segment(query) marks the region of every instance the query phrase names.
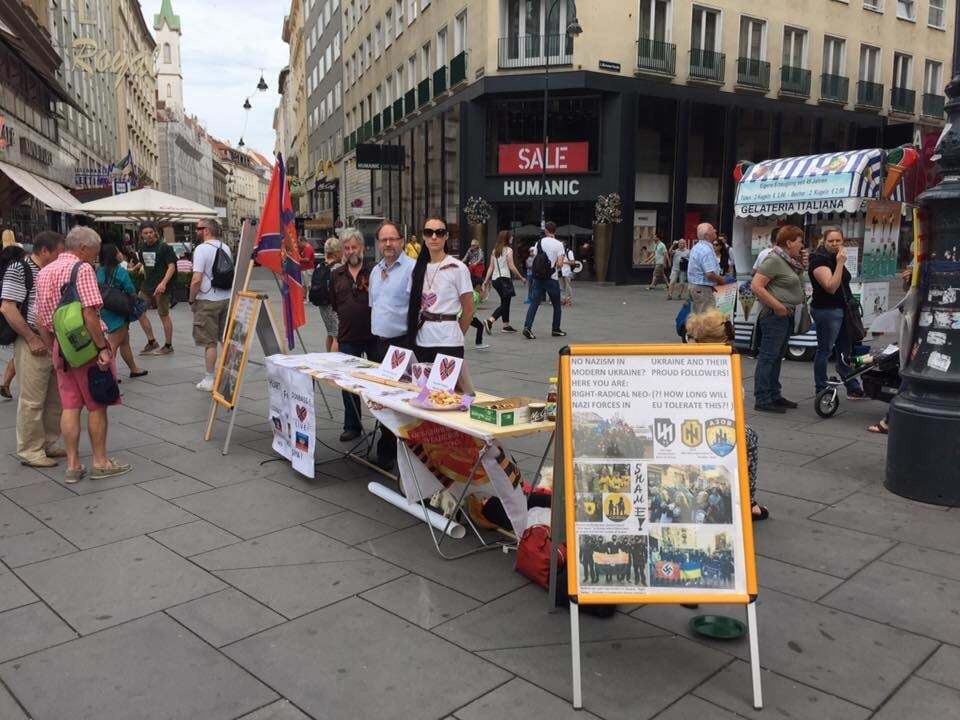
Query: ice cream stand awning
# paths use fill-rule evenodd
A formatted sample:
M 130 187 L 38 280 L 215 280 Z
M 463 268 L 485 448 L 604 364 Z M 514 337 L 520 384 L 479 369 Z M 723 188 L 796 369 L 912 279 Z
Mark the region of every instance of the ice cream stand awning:
M 880 149 L 866 149 L 763 161 L 749 167 L 738 183 L 735 205 L 735 216 L 742 218 L 807 214 L 858 212 L 864 200 L 880 198 L 884 185 L 884 164 L 887 153 Z M 901 175 L 888 167 L 889 180 L 896 183 L 892 199 L 902 200 Z

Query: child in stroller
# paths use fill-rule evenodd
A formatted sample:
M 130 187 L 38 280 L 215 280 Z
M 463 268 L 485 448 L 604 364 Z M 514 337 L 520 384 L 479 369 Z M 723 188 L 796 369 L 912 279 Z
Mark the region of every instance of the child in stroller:
M 834 415 L 839 408 L 840 402 L 840 389 L 852 379 L 859 378 L 863 386 L 865 397 L 889 403 L 900 387 L 899 360 L 899 347 L 891 343 L 878 355 L 866 355 L 854 358 L 851 364 L 855 369 L 853 373 L 842 380 L 833 376 L 829 379 L 826 387 L 817 394 L 815 402 L 815 410 L 820 417 L 828 418 Z

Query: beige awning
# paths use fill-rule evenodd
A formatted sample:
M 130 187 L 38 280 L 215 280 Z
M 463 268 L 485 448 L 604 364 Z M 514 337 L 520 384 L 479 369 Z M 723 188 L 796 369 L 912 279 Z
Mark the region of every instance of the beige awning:
M 80 201 L 76 198 L 65 188 L 57 182 L 40 177 L 28 171 L 0 161 L 0 170 L 13 182 L 53 211 L 74 214 L 79 212 Z

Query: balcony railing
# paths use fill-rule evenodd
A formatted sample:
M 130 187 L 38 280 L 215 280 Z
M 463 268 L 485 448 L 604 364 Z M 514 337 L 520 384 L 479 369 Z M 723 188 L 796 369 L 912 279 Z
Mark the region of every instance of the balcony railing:
M 549 58 L 549 65 L 572 65 L 573 39 L 565 34 L 552 34 L 548 35 L 517 35 L 499 38 L 499 69 L 512 69 L 532 67 L 540 67 L 546 65 Z
M 883 104 L 883 84 L 866 81 L 858 81 L 857 86 L 857 106 L 865 108 L 880 109 Z
M 742 87 L 766 91 L 769 89 L 770 73 L 770 63 L 757 59 L 740 57 L 737 61 L 738 74 L 737 77 L 737 84 Z
M 404 102 L 405 114 L 408 115 L 412 114 L 416 109 L 416 91 L 412 89 L 405 93 Z
M 922 97 L 922 113 L 925 117 L 934 118 L 942 118 L 944 113 L 945 97 L 941 95 L 926 93 Z
M 447 69 L 446 66 L 442 66 L 435 71 L 432 76 L 433 84 L 433 97 L 435 98 L 445 93 L 447 89 L 446 73 Z
M 392 124 L 392 108 L 389 104 L 383 111 L 381 115 L 382 119 L 382 126 L 383 130 L 387 130 Z
M 450 65 L 450 88 L 456 87 L 460 83 L 466 81 L 467 55 L 465 51 L 452 58 Z
M 362 137 L 363 141 L 367 141 L 372 137 L 373 133 L 373 126 L 371 121 L 367 121 L 362 127 Z
M 417 107 L 421 108 L 429 103 L 431 98 L 430 95 L 430 80 L 428 78 L 423 80 L 418 84 L 417 91 Z
M 723 83 L 725 75 L 725 54 L 701 49 L 691 49 L 690 54 L 690 68 L 689 75 L 690 79 L 719 83 Z
M 849 96 L 849 78 L 844 76 L 829 74 L 821 74 L 820 101 L 833 103 L 846 104 Z
M 403 118 L 405 114 L 404 109 L 404 102 L 403 98 L 399 98 L 393 102 L 393 119 L 395 123 L 400 122 Z
M 376 114 L 373 119 L 373 134 L 376 135 L 381 132 L 381 114 Z
M 676 45 L 642 37 L 637 43 L 637 69 L 642 71 L 672 76 L 675 75 L 676 59 Z
M 781 79 L 780 94 L 806 98 L 810 96 L 811 82 L 811 71 L 806 69 L 788 66 L 781 66 Z
M 343 152 L 345 153 L 349 151 L 350 147 L 350 140 L 349 136 L 345 136 L 343 140 Z
M 891 109 L 895 112 L 903 113 L 912 115 L 915 111 L 916 91 L 904 88 L 894 87 L 891 90 Z

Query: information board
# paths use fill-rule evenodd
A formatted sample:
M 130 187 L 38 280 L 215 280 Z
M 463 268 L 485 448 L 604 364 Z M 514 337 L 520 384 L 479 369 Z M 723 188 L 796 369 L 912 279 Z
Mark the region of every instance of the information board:
M 563 448 L 569 595 L 580 603 L 748 603 L 757 592 L 747 471 L 740 358 L 723 345 L 655 345 L 651 346 L 572 346 L 560 357 Z
M 229 318 L 225 337 L 216 370 L 213 393 L 214 401 L 228 409 L 235 406 L 251 342 L 257 327 L 262 300 L 259 295 L 246 291 L 241 291 L 236 294 Z

